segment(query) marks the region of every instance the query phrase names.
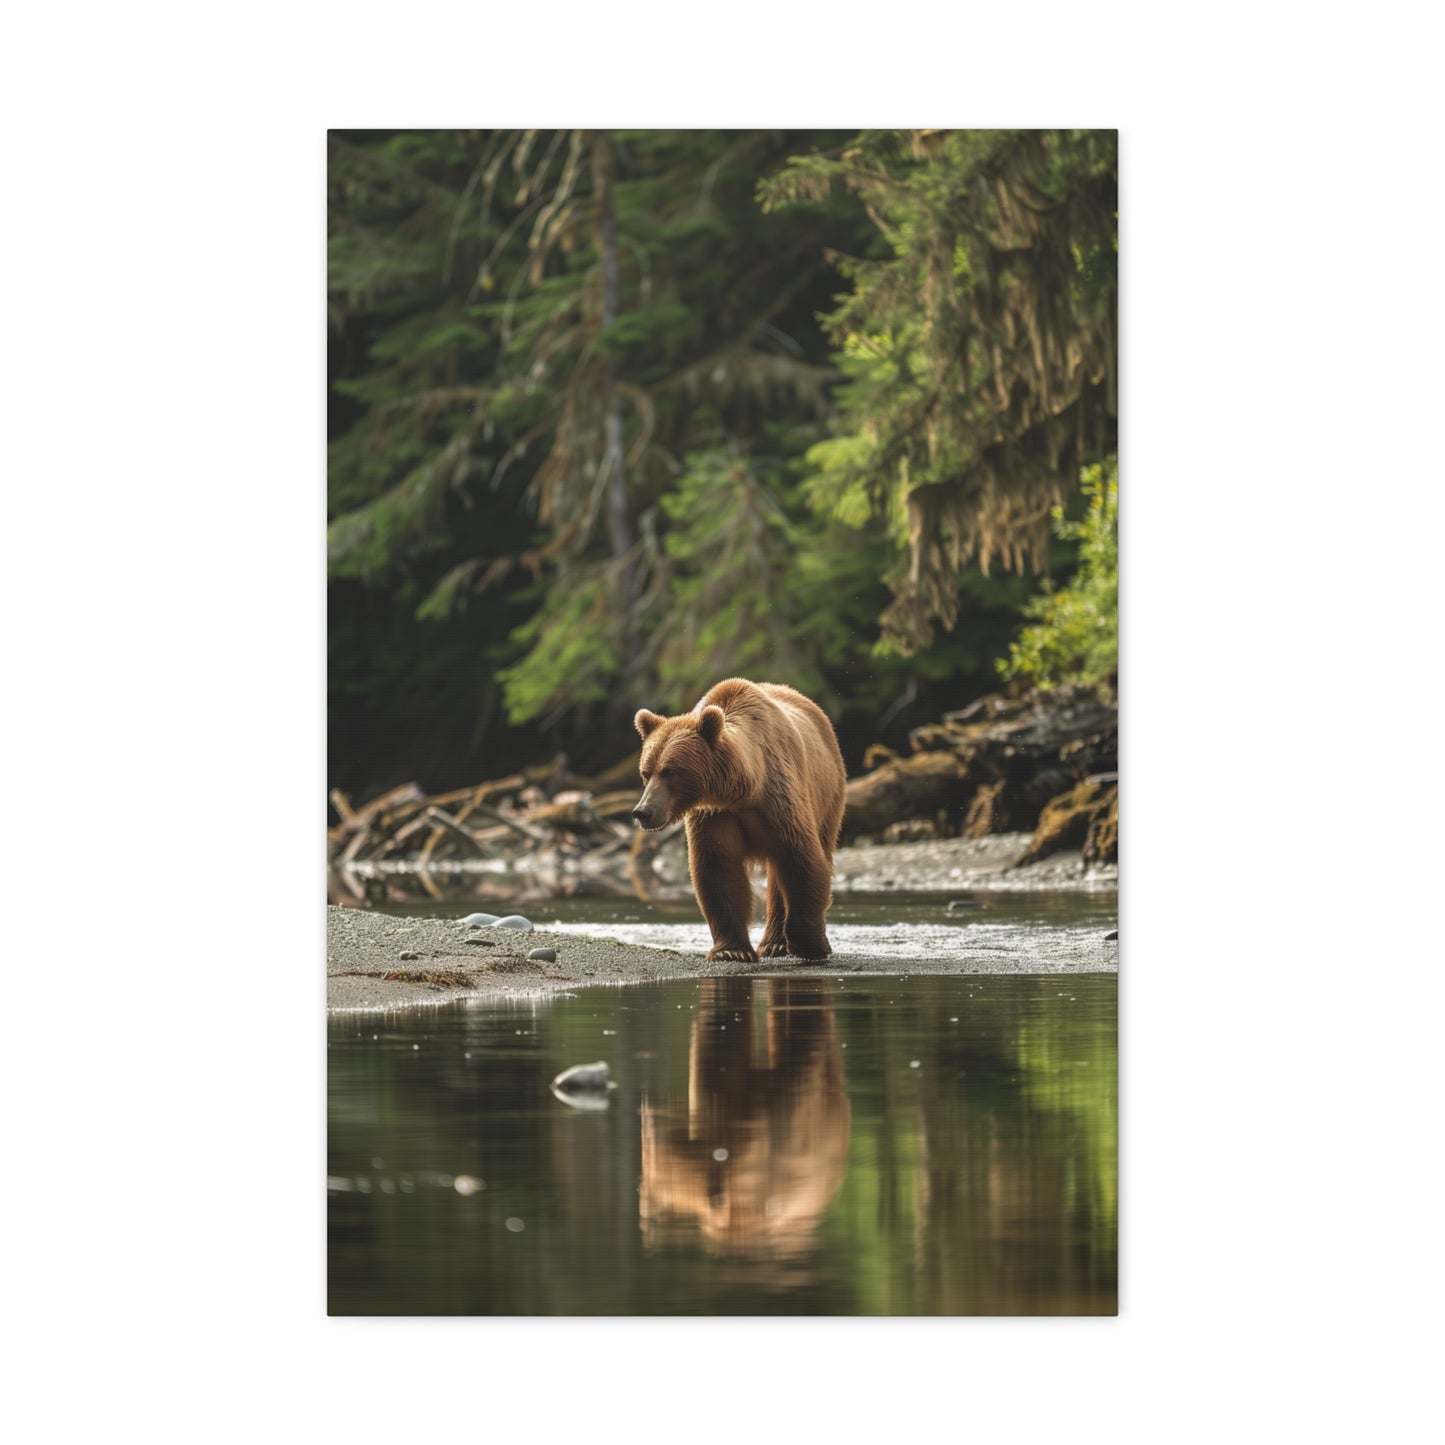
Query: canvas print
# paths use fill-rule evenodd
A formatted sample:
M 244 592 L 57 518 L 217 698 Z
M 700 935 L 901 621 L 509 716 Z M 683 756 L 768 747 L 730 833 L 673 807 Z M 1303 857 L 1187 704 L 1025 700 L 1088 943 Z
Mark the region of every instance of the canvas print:
M 1118 146 L 1113 130 L 543 130 L 331 131 L 327 138 L 327 1010 L 328 1296 L 331 1315 L 1108 1315 L 1118 1311 Z

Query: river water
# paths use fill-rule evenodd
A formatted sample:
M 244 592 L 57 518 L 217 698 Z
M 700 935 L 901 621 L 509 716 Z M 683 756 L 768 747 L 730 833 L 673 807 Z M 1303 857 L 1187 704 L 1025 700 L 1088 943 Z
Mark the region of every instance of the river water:
M 335 1015 L 328 1024 L 329 1152 L 329 1301 L 332 1314 L 763 1315 L 1114 1314 L 1117 1303 L 1117 975 L 1086 972 L 683 980 L 516 1001 L 479 1000 L 380 1016 Z M 932 919 L 963 937 L 983 924 L 1097 941 L 1114 900 L 1059 901 L 1055 917 L 1004 915 L 962 923 Z M 548 1084 L 565 1067 L 605 1059 L 616 1087 L 576 1108 L 553 1095 Z M 595 920 L 596 931 L 693 926 L 681 920 Z M 901 900 L 888 899 L 889 916 L 851 924 L 839 905 L 829 927 L 893 928 Z M 534 921 L 552 926 L 557 911 L 539 907 Z

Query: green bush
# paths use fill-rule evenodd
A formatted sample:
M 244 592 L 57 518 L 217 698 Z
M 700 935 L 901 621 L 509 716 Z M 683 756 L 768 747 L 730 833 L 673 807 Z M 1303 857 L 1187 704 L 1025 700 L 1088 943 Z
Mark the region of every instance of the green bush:
M 1064 588 L 1050 588 L 1024 605 L 1023 614 L 1030 623 L 1010 647 L 1010 655 L 996 664 L 1003 677 L 1023 679 L 1044 690 L 1067 683 L 1109 689 L 1118 668 L 1118 457 L 1109 457 L 1102 463 L 1081 469 L 1081 490 L 1088 502 L 1083 519 L 1077 522 L 1065 521 L 1061 507 L 1053 507 L 1054 531 L 1060 538 L 1079 544 L 1079 568 Z

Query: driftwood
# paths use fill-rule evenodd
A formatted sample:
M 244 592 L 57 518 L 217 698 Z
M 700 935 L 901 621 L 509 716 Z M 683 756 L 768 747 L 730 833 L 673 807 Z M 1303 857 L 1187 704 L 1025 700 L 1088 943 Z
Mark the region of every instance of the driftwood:
M 875 743 L 864 757 L 869 771 L 847 783 L 843 841 L 1022 832 L 1035 834 L 1027 861 L 1061 848 L 1082 846 L 1089 862 L 1108 862 L 1118 858 L 1117 711 L 1089 693 L 1061 690 L 1020 699 L 988 696 L 910 733 L 908 757 Z M 654 863 L 678 829 L 648 834 L 633 829 L 630 815 L 639 794 L 636 752 L 591 779 L 573 774 L 565 757 L 473 786 L 428 796 L 415 781 L 389 789 L 358 808 L 337 788 L 328 795 L 337 820 L 327 833 L 336 896 L 365 903 L 384 899 L 390 877 L 401 869 L 433 897 L 444 896 L 438 879 L 449 869 L 473 869 L 479 859 L 517 865 L 507 889 L 515 897 L 520 876 L 538 889 L 563 887 L 585 857 L 589 887 L 649 897 L 658 885 Z
M 495 851 L 479 840 L 476 835 L 464 828 L 458 820 L 453 818 L 442 809 L 436 806 L 428 806 L 425 811 L 425 817 L 441 825 L 444 830 L 460 838 L 485 856 L 495 856 Z
M 1064 849 L 1083 849 L 1086 863 L 1117 862 L 1118 783 L 1106 784 L 1103 779 L 1093 778 L 1081 782 L 1069 792 L 1052 799 L 1045 807 L 1029 847 L 1013 866 L 1032 863 Z
M 343 874 L 347 893 L 360 899 L 365 888 L 350 873 L 356 866 L 406 858 L 430 893 L 435 888 L 425 876 L 431 865 L 477 857 L 513 859 L 521 853 L 567 855 L 595 851 L 611 857 L 629 846 L 632 834 L 630 814 L 638 795 L 635 755 L 630 755 L 592 780 L 577 776 L 562 758 L 473 786 L 428 796 L 414 781 L 390 789 L 358 809 L 339 788 L 328 795 L 338 820 L 327 832 L 331 866 Z
M 925 753 L 891 762 L 848 784 L 843 828 L 849 834 L 878 832 L 896 821 L 932 816 L 940 811 L 955 813 L 967 803 L 969 795 L 967 764 L 951 753 Z
M 988 696 L 934 724 L 913 729 L 909 736 L 914 756 L 884 761 L 876 770 L 849 783 L 843 829 L 845 839 L 884 833 L 891 838 L 919 832 L 899 826 L 916 820 L 937 833 L 975 837 L 992 833 L 1035 830 L 1045 806 L 1089 776 L 1117 770 L 1117 709 L 1085 691 L 1062 689 L 1021 699 Z M 875 747 L 869 757 L 883 758 L 886 751 Z

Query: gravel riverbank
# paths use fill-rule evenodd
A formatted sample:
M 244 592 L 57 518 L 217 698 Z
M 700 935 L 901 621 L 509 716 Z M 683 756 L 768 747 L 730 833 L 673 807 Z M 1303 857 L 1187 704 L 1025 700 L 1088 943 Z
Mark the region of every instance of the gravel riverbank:
M 785 959 L 709 965 L 701 955 L 573 932 L 472 927 L 453 919 L 394 916 L 379 912 L 331 906 L 327 910 L 327 1003 L 330 1010 L 382 1010 L 444 1003 L 467 997 L 537 995 L 597 984 L 657 981 L 668 977 L 860 972 L 877 974 L 1111 971 L 1117 966 L 1117 943 L 1094 939 L 1026 949 L 948 948 L 921 932 L 917 952 L 846 947 L 835 937 L 835 957 L 818 965 Z M 1086 871 L 1078 854 L 1061 854 L 1025 869 L 1009 869 L 1028 837 L 1003 835 L 979 840 L 945 840 L 841 850 L 837 857 L 837 896 L 899 892 L 945 896 L 950 892 L 1105 891 L 1117 888 L 1117 868 Z M 555 959 L 528 957 L 538 949 L 555 950 Z

